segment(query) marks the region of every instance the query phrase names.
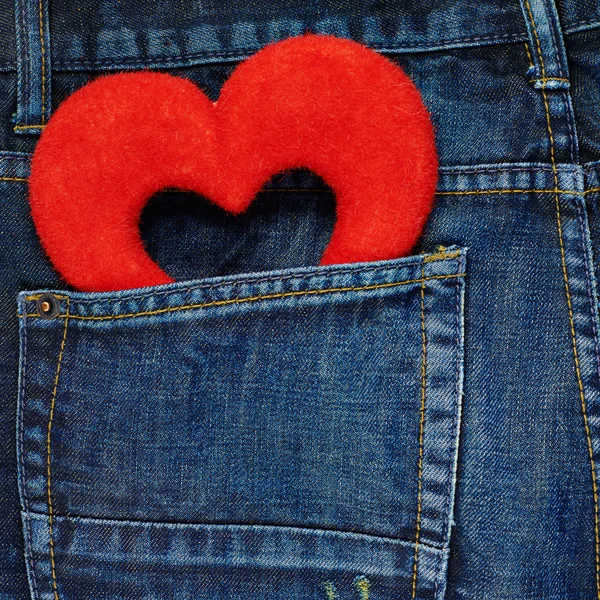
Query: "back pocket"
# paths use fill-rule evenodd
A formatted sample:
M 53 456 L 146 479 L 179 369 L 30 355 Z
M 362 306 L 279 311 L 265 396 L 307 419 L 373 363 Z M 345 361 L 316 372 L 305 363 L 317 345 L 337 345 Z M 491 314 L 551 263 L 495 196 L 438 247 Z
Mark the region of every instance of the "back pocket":
M 443 598 L 454 497 L 462 385 L 465 248 L 452 247 L 435 254 L 412 256 L 386 262 L 303 269 L 221 278 L 109 293 L 75 293 L 46 290 L 20 293 L 19 481 L 28 574 L 33 600 L 202 600 L 396 600 L 400 598 Z

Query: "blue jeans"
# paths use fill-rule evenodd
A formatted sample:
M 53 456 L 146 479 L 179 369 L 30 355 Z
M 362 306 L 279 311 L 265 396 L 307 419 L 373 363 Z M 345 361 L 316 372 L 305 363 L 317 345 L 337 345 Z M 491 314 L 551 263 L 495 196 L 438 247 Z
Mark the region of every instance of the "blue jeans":
M 0 600 L 195 600 L 600 599 L 600 362 L 597 278 L 600 241 L 600 5 L 589 0 L 457 0 L 379 3 L 275 0 L 271 3 L 79 0 L 0 0 L 0 390 Z M 336 200 L 325 182 L 306 170 L 287 171 L 268 182 L 246 214 L 234 218 L 194 194 L 169 189 L 150 198 L 139 225 L 149 253 L 178 283 L 112 293 L 76 293 L 55 273 L 41 248 L 29 214 L 27 188 L 30 155 L 48 118 L 64 98 L 93 78 L 110 71 L 148 68 L 165 70 L 195 81 L 213 100 L 237 63 L 269 42 L 309 31 L 352 38 L 388 56 L 411 75 L 434 119 L 441 167 L 436 204 L 414 253 L 393 261 L 317 267 L 334 225 Z M 40 314 L 40 297 L 52 304 L 50 315 Z

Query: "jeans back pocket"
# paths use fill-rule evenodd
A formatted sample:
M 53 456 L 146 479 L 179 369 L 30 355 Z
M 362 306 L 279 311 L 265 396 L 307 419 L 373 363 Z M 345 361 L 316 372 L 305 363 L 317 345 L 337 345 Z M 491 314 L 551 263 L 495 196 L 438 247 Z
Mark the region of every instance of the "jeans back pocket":
M 77 293 L 42 290 L 19 293 L 20 357 L 18 432 L 19 482 L 28 574 L 33 600 L 123 599 L 298 600 L 381 600 L 443 598 L 454 498 L 462 387 L 465 248 L 452 247 L 435 254 L 414 256 L 378 263 L 310 268 L 188 282 L 112 293 Z

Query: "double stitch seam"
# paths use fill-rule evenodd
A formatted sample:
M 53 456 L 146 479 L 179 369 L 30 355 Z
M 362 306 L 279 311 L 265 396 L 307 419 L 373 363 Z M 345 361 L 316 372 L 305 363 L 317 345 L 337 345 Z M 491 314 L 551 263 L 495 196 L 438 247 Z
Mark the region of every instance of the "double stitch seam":
M 524 39 L 525 33 L 510 33 L 494 36 L 481 36 L 443 40 L 436 42 L 432 41 L 409 43 L 388 44 L 382 43 L 372 43 L 367 46 L 385 53 L 392 53 L 397 49 L 404 49 L 409 50 L 413 48 L 440 48 L 457 43 L 488 42 L 499 40 L 513 40 L 518 41 Z M 130 58 L 121 58 L 117 64 L 131 64 L 148 65 L 214 57 L 230 58 L 234 59 L 243 57 L 260 49 L 261 45 L 228 51 L 210 51 L 175 55 L 168 57 L 153 57 L 148 59 Z M 82 58 L 53 63 L 56 69 L 65 70 L 74 65 L 90 66 L 97 65 L 115 65 L 114 59 L 87 60 Z
M 457 406 L 454 412 L 453 424 L 451 438 L 453 445 L 453 451 L 458 452 L 456 447 L 459 442 L 459 417 L 461 400 L 459 387 L 460 379 L 460 366 L 463 359 L 461 352 L 461 298 L 459 281 L 457 278 L 455 287 L 456 293 L 455 323 L 456 325 L 456 355 L 454 385 L 455 395 Z M 449 521 L 454 516 L 449 514 L 449 508 L 451 501 L 451 493 L 456 494 L 456 484 L 454 480 L 455 475 L 451 478 L 449 478 L 448 489 L 446 496 L 443 515 L 447 517 Z M 442 553 L 438 559 L 435 575 L 434 595 L 437 599 L 441 572 L 444 560 Z M 449 539 L 448 537 L 442 542 L 442 546 L 449 547 Z M 461 256 L 459 263 L 461 267 L 463 262 Z
M 540 189 L 499 189 L 483 190 L 479 189 L 480 190 L 451 191 L 444 191 L 436 192 L 436 195 L 440 196 L 453 195 L 486 195 L 509 194 L 513 193 L 517 194 L 524 193 L 544 193 L 553 194 L 557 191 L 561 193 L 575 195 L 583 195 L 584 192 L 573 190 Z
M 88 320 L 92 321 L 115 320 L 133 317 L 154 315 L 187 310 L 246 303 L 258 301 L 293 297 L 319 295 L 323 294 L 373 290 L 391 288 L 412 283 L 420 283 L 422 278 L 396 282 L 356 287 L 340 287 L 317 290 L 310 290 L 286 292 L 241 298 L 237 298 L 194 304 L 170 307 L 155 310 L 113 315 L 99 316 L 87 316 L 73 315 L 67 310 L 66 314 L 60 314 L 55 318 L 64 318 L 74 320 Z M 465 276 L 462 272 L 448 275 L 429 276 L 426 280 L 439 279 L 446 279 Z M 33 313 L 25 316 L 36 317 L 41 316 Z
M 588 250 L 587 244 L 585 243 L 586 237 L 582 212 L 582 207 L 577 203 L 577 211 L 581 234 L 583 253 L 584 251 L 584 265 L 587 284 L 586 289 L 592 315 L 594 314 L 594 302 L 592 296 L 591 289 L 592 283 L 588 266 L 588 259 L 591 260 Z M 600 379 L 600 353 L 598 343 L 597 329 L 595 319 L 592 317 L 592 327 L 594 340 L 594 344 L 596 357 L 597 371 Z
M 418 567 L 418 559 L 420 536 L 422 503 L 423 459 L 424 426 L 425 418 L 426 387 L 427 365 L 427 341 L 425 323 L 425 305 L 424 301 L 425 293 L 425 280 L 424 263 L 421 264 L 420 307 L 422 357 L 421 361 L 421 392 L 419 432 L 418 486 L 417 501 L 416 533 L 415 536 L 415 549 L 413 563 L 412 586 L 412 593 L 411 598 L 415 599 L 417 591 Z
M 595 544 L 596 588 L 598 598 L 600 598 L 600 556 L 599 551 L 600 543 L 598 517 L 598 493 L 595 469 L 595 464 L 587 413 L 587 407 L 580 368 L 576 337 L 574 326 L 574 318 L 571 300 L 570 287 L 565 255 L 561 217 L 559 192 L 558 187 L 558 176 L 556 168 L 554 137 L 551 122 L 550 110 L 546 91 L 541 89 L 546 115 L 546 121 L 549 138 L 555 188 L 555 196 L 557 223 L 561 258 L 561 263 L 569 316 L 569 321 L 577 381 L 579 392 L 589 456 L 591 467 L 592 487 L 594 502 Z M 539 52 L 543 75 L 545 76 L 545 69 L 540 42 L 531 8 L 529 4 L 529 0 L 525 0 L 531 21 Z
M 303 281 L 315 277 L 329 277 L 347 274 L 358 274 L 366 272 L 376 272 L 384 270 L 389 270 L 395 268 L 389 264 L 376 267 L 367 267 L 355 269 L 342 269 L 329 271 L 325 274 L 309 273 L 300 273 L 284 276 L 275 276 L 259 278 L 255 277 L 250 277 L 243 280 L 194 285 L 180 290 L 168 290 L 160 292 L 142 294 L 124 297 L 122 300 L 110 300 L 110 302 L 130 301 L 135 299 L 154 298 L 170 294 L 175 295 L 201 290 L 210 290 L 220 288 L 225 288 L 248 284 L 257 284 L 271 282 L 281 282 L 294 279 L 298 281 Z M 438 257 L 442 260 L 456 258 L 460 255 L 460 251 L 451 253 L 432 255 Z M 421 263 L 423 259 L 413 260 L 402 264 L 403 267 L 413 266 Z M 102 301 L 95 299 L 91 300 L 80 300 L 76 304 L 94 304 Z M 27 296 L 27 300 L 38 299 L 38 295 Z M 57 296 L 58 297 L 66 298 L 66 296 Z
M 29 108 L 30 66 L 30 46 L 29 44 L 26 25 L 28 12 L 27 0 L 21 0 L 21 9 L 22 39 L 25 52 L 25 56 L 23 57 L 23 61 L 24 68 L 22 69 L 25 75 L 23 83 L 24 105 L 25 114 L 24 117 L 24 121 L 28 122 Z M 17 128 L 20 128 L 24 126 L 18 125 Z
M 38 0 L 39 16 L 39 26 L 41 65 L 41 124 L 43 125 L 45 122 L 46 78 L 45 49 L 43 26 L 43 0 Z
M 48 512 L 49 536 L 49 548 L 51 568 L 52 588 L 54 600 L 59 600 L 56 572 L 53 530 L 54 520 L 51 486 L 51 435 L 58 385 L 67 334 L 67 329 L 69 317 L 69 300 L 67 297 L 67 306 L 66 315 L 55 377 L 50 408 L 47 430 L 47 490 Z
M 30 575 L 34 598 L 35 599 L 39 598 L 35 568 L 33 557 L 33 549 L 31 522 L 29 503 L 27 492 L 27 484 L 25 468 L 24 439 L 24 405 L 26 369 L 27 345 L 27 326 L 25 322 L 22 324 L 23 338 L 23 356 L 22 369 L 21 388 L 19 398 L 19 428 L 20 460 L 24 508 L 24 520 L 27 531 L 25 538 L 26 551 L 30 569 Z
M 557 37 L 555 29 L 554 15 L 548 15 L 549 27 L 552 39 L 555 57 L 557 63 L 560 76 L 565 81 L 570 82 L 570 78 L 565 78 L 559 54 Z M 571 124 L 571 113 L 566 98 L 566 92 L 561 92 L 560 96 L 565 107 L 565 116 L 569 133 L 570 153 L 571 162 L 575 163 L 574 154 L 574 139 Z

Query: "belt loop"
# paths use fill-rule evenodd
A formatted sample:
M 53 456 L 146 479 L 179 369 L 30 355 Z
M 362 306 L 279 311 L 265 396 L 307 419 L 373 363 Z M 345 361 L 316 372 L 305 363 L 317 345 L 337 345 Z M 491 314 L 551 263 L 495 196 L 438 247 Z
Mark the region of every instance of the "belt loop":
M 570 89 L 569 73 L 565 48 L 556 8 L 553 0 L 520 0 L 529 38 L 530 55 L 533 64 L 529 72 L 533 86 L 537 89 Z
M 20 134 L 40 134 L 51 113 L 51 63 L 48 0 L 15 0 L 16 33 L 17 47 L 17 111 L 14 118 L 14 132 Z

